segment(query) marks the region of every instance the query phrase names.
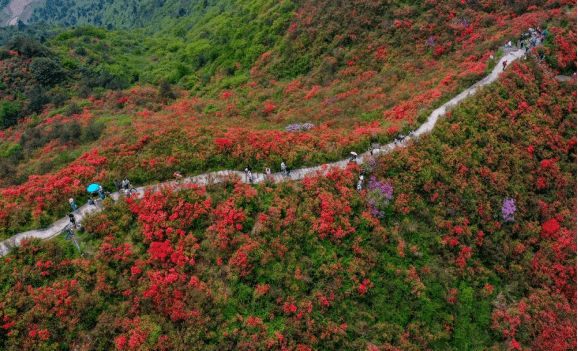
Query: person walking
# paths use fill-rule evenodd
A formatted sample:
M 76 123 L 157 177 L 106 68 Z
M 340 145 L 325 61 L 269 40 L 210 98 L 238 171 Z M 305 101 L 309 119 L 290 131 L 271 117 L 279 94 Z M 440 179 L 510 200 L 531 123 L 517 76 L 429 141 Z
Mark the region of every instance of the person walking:
M 73 211 L 78 212 L 78 210 L 73 198 L 70 198 L 69 201 L 70 206 L 72 207 Z
M 287 177 L 291 177 L 290 173 L 290 169 L 288 168 L 286 168 L 286 175 Z
M 271 175 L 271 171 L 270 168 L 266 167 L 265 168 L 265 172 L 267 176 L 270 176 Z
M 357 187 L 356 187 L 358 191 L 361 191 L 362 189 L 362 180 L 359 180 L 357 184 Z
M 507 61 L 503 61 L 503 72 L 507 66 Z
M 72 212 L 68 214 L 70 222 L 74 225 L 76 226 L 76 221 L 74 216 Z
M 182 174 L 181 176 L 180 172 L 176 171 L 173 175 L 175 179 L 175 182 L 177 185 L 180 184 L 182 178 Z
M 286 168 L 287 170 L 285 163 L 283 162 L 281 162 L 281 170 L 282 172 L 286 172 Z

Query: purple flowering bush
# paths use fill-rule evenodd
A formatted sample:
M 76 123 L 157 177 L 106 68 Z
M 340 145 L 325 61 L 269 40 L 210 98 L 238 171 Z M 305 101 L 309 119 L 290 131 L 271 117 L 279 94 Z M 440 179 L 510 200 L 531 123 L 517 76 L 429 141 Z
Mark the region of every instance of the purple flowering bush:
M 284 129 L 288 132 L 297 132 L 308 131 L 314 127 L 314 125 L 310 123 L 303 123 L 299 124 L 291 124 L 289 125 Z
M 368 203 L 371 209 L 371 214 L 376 218 L 383 218 L 386 212 L 386 210 L 390 202 L 393 198 L 393 189 L 390 184 L 382 180 L 377 182 L 375 176 L 371 176 L 368 186 Z
M 515 204 L 514 199 L 508 198 L 503 199 L 502 212 L 503 217 L 506 222 L 514 222 L 514 213 L 515 213 L 517 208 L 516 208 Z

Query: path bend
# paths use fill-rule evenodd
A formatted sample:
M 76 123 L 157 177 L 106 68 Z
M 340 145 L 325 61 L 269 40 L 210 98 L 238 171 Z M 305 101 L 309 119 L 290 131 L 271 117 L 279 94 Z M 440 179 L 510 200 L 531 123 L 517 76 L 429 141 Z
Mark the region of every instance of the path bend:
M 503 70 L 503 62 L 507 60 L 507 66 L 525 55 L 525 50 L 521 49 L 503 56 L 490 74 L 471 86 L 431 113 L 428 118 L 414 133 L 413 138 L 432 131 L 439 118 L 444 115 L 450 108 L 455 106 L 461 101 L 473 94 L 482 87 L 495 81 Z M 47 228 L 31 230 L 17 234 L 8 239 L 0 242 L 0 257 L 9 253 L 11 248 L 20 245 L 22 240 L 30 238 L 50 239 L 59 235 L 70 222 L 67 216 L 53 223 Z M 278 183 L 290 180 L 300 180 L 307 176 L 325 172 L 333 167 L 345 168 L 349 162 L 349 159 L 339 161 L 318 166 L 291 170 L 291 177 L 286 177 L 281 173 L 272 174 L 272 181 Z M 192 177 L 183 178 L 182 185 L 193 184 L 206 185 L 210 183 L 219 183 L 233 175 L 239 175 L 243 183 L 249 183 L 244 172 L 227 170 L 202 174 Z M 91 205 L 85 204 L 79 208 L 75 216 L 78 223 L 88 215 L 94 212 L 99 212 L 103 209 L 102 205 Z M 139 198 L 143 196 L 146 190 L 156 191 L 166 186 L 175 186 L 175 181 L 170 181 L 136 188 Z M 401 143 L 392 142 L 377 149 L 372 150 L 374 154 L 391 152 L 397 147 L 405 147 L 410 137 L 406 137 Z M 253 185 L 265 181 L 265 175 L 261 173 L 254 173 Z M 366 152 L 358 156 L 356 163 L 361 164 L 370 156 L 370 152 Z M 122 196 L 118 191 L 110 195 L 116 201 Z

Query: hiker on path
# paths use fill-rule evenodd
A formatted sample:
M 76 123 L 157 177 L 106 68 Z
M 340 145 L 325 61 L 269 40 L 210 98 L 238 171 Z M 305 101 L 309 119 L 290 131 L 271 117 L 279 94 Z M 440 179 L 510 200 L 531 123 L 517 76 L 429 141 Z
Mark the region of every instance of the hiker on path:
M 503 61 L 503 72 L 507 66 L 507 61 Z
M 181 178 L 182 180 L 182 174 L 181 176 L 180 172 L 176 171 L 173 175 L 175 179 L 176 184 L 180 184 Z
M 290 173 L 290 169 L 288 168 L 286 168 L 286 175 L 287 177 L 291 177 Z
M 70 222 L 74 225 L 76 225 L 76 221 L 74 216 L 73 213 L 70 213 L 68 214 Z
M 247 180 L 251 183 L 253 183 L 253 176 L 251 171 L 247 169 L 246 168 L 247 172 Z
M 251 171 L 252 171 L 252 167 L 249 165 L 247 165 L 246 170 Z
M 129 180 L 125 178 L 122 182 L 122 186 L 125 190 L 128 189 L 130 182 Z
M 350 152 L 351 155 L 349 161 L 352 162 L 357 158 L 357 153 L 356 153 L 352 151 L 353 152 Z
M 70 204 L 73 210 L 73 211 L 78 212 L 78 210 L 73 198 L 70 198 L 69 200 L 69 204 Z
M 267 176 L 270 176 L 271 175 L 271 171 L 270 168 L 266 167 L 265 168 L 265 172 Z
M 362 189 L 362 180 L 359 180 L 357 184 L 357 187 L 356 187 L 358 191 L 361 191 Z
M 281 170 L 282 172 L 286 172 L 286 168 L 287 170 L 285 163 L 283 162 L 281 162 Z

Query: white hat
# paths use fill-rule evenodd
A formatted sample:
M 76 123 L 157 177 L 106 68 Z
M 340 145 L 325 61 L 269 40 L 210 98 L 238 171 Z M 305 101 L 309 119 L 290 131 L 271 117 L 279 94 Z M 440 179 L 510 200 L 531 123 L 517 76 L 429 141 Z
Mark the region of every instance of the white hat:
M 74 201 L 72 197 L 71 199 L 70 197 L 69 202 L 73 202 Z

